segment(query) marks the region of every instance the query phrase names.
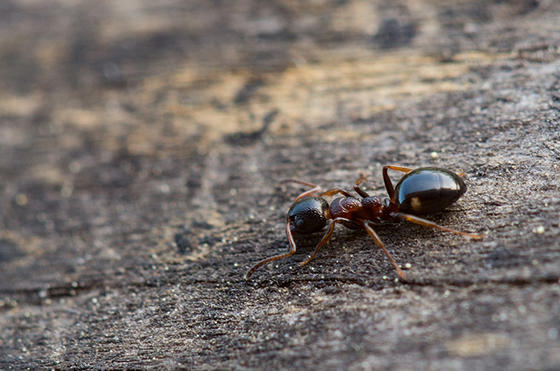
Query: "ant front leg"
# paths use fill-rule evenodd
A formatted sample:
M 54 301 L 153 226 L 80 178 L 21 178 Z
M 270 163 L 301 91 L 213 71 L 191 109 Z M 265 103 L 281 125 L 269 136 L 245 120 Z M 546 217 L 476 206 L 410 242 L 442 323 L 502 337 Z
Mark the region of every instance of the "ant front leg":
M 311 256 L 307 259 L 299 264 L 300 266 L 304 266 L 311 262 L 316 256 L 320 248 L 324 246 L 329 240 L 334 230 L 336 223 L 347 222 L 352 223 L 352 221 L 346 218 L 340 217 L 336 217 L 338 218 L 333 219 L 327 231 L 315 248 L 315 249 Z
M 290 227 L 290 223 L 286 223 L 286 232 L 290 248 L 288 253 L 278 255 L 267 258 L 261 261 L 255 265 L 247 272 L 245 276 L 245 280 L 248 280 L 255 270 L 266 264 L 270 262 L 288 257 L 296 253 L 296 245 L 292 235 Z
M 392 183 L 388 174 L 388 169 L 389 169 L 402 172 L 406 174 L 414 170 L 410 168 L 398 166 L 390 165 L 388 165 L 383 167 L 383 177 L 385 186 L 390 199 L 393 202 L 395 202 L 394 197 L 394 188 Z

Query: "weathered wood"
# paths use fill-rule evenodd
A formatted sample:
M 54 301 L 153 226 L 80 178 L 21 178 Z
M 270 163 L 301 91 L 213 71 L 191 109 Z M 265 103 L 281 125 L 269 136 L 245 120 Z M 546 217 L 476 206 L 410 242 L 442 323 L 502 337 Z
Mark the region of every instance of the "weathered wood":
M 141 1 L 35 2 L 13 0 L 0 5 L 0 368 L 177 368 L 422 369 L 560 369 L 560 238 L 559 217 L 560 4 L 553 1 L 320 1 L 298 3 L 283 1 L 169 1 L 162 5 Z M 248 284 L 242 276 L 257 260 L 285 250 L 284 215 L 299 187 L 279 185 L 281 179 L 296 177 L 324 185 L 348 187 L 362 170 L 368 173 L 370 191 L 384 193 L 380 168 L 387 163 L 414 167 L 433 165 L 465 171 L 469 191 L 449 212 L 430 217 L 446 226 L 486 234 L 480 243 L 406 224 L 380 226 L 378 231 L 399 264 L 410 263 L 411 284 L 397 283 L 391 265 L 365 234 L 337 228 L 334 239 L 309 266 L 298 268 L 320 236 L 303 240 L 296 256 L 259 269 Z

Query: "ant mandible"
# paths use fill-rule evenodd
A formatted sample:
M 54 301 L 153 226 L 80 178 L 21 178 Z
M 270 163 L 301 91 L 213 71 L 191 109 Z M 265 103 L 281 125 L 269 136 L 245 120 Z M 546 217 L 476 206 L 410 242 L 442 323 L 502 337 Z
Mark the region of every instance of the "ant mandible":
M 307 234 L 321 231 L 330 219 L 331 221 L 328 229 L 309 258 L 299 264 L 304 266 L 313 260 L 321 247 L 329 241 L 336 224 L 341 224 L 350 229 L 364 229 L 389 259 L 400 279 L 405 281 L 406 277 L 386 248 L 373 228 L 383 221 L 405 221 L 475 239 L 481 239 L 482 235 L 464 232 L 445 227 L 417 216 L 441 211 L 453 203 L 466 192 L 466 185 L 461 177 L 464 173 L 456 174 L 446 169 L 431 167 L 413 169 L 405 167 L 388 165 L 383 167 L 383 178 L 388 197 L 371 196 L 358 186 L 367 179 L 362 175 L 355 181 L 353 189 L 362 198 L 357 198 L 339 187 L 322 192 L 320 186 L 300 180 L 292 179 L 286 180 L 312 188 L 300 194 L 290 208 L 287 216 L 286 233 L 290 248 L 289 252 L 267 258 L 259 262 L 248 271 L 245 278 L 247 279 L 260 267 L 270 262 L 292 256 L 296 251 L 296 246 L 292 233 Z M 389 169 L 405 173 L 394 188 L 388 173 Z M 344 196 L 334 199 L 330 204 L 322 197 L 338 195 Z

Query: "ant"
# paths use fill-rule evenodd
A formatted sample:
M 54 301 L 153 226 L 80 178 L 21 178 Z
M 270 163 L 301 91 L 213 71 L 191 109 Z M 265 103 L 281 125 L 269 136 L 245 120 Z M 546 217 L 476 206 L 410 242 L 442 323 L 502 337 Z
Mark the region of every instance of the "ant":
M 440 212 L 461 197 L 466 191 L 466 185 L 461 177 L 464 173 L 457 174 L 447 169 L 432 167 L 425 167 L 414 169 L 405 167 L 388 165 L 383 167 L 383 178 L 388 197 L 371 196 L 359 187 L 367 178 L 362 174 L 354 183 L 353 189 L 362 198 L 357 198 L 343 189 L 335 188 L 322 192 L 320 186 L 296 179 L 285 180 L 312 188 L 298 195 L 287 214 L 286 233 L 290 248 L 289 252 L 267 258 L 259 262 L 248 271 L 245 278 L 247 279 L 260 267 L 270 262 L 292 256 L 296 251 L 296 246 L 292 233 L 307 234 L 321 231 L 331 219 L 328 229 L 309 258 L 299 264 L 304 266 L 313 260 L 319 251 L 329 240 L 337 223 L 351 229 L 364 229 L 389 259 L 400 279 L 406 282 L 406 276 L 392 257 L 373 228 L 384 221 L 405 221 L 475 239 L 481 239 L 482 235 L 464 232 L 445 227 L 415 215 Z M 388 174 L 389 169 L 401 172 L 405 174 L 394 187 Z M 343 195 L 328 203 L 323 196 Z

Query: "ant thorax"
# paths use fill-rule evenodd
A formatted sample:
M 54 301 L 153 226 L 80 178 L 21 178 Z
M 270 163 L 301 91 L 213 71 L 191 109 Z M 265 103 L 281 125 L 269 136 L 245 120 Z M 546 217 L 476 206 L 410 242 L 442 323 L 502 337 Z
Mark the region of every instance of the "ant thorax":
M 386 214 L 392 211 L 391 208 L 391 203 L 389 199 L 385 197 L 375 196 L 370 197 L 366 197 L 361 200 L 362 206 L 364 210 L 364 219 L 375 221 L 378 221 L 384 218 Z
M 334 199 L 331 203 L 329 209 L 331 218 L 344 218 L 356 221 L 361 220 L 366 220 L 377 221 L 383 218 L 384 215 L 392 211 L 390 202 L 386 202 L 384 197 L 373 197 L 356 198 L 352 197 L 342 197 Z
M 350 219 L 362 208 L 361 200 L 353 197 L 340 197 L 333 200 L 332 201 L 329 208 L 331 218 L 338 218 L 340 217 Z

